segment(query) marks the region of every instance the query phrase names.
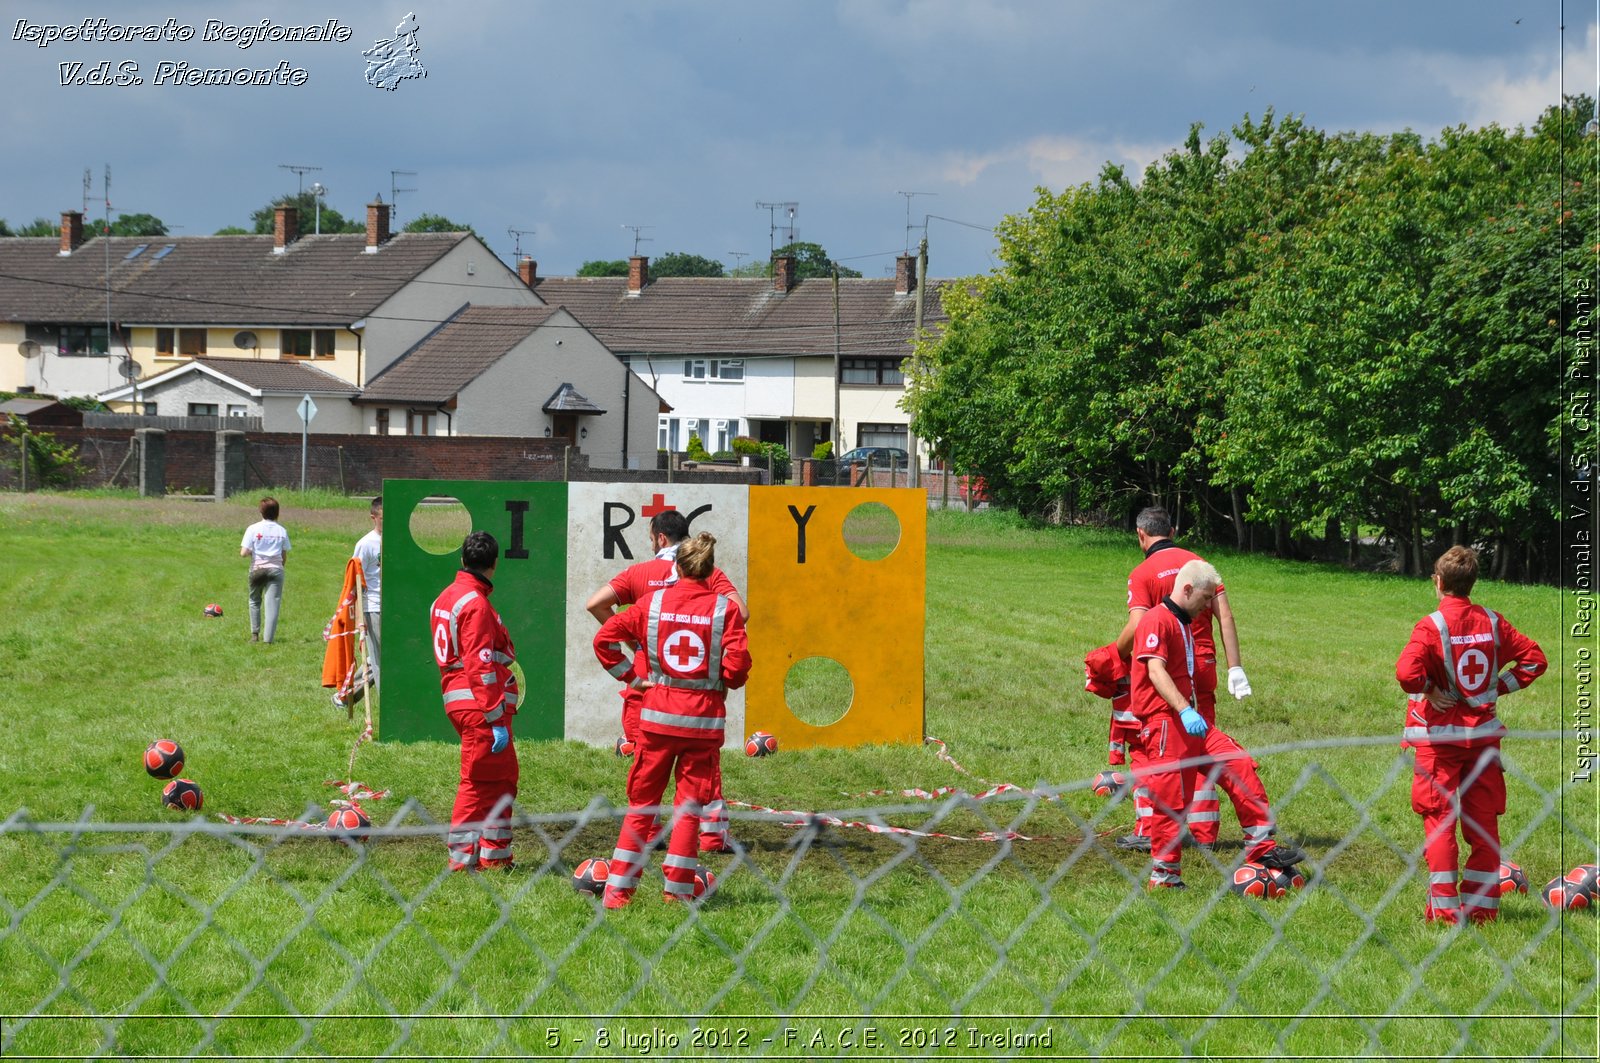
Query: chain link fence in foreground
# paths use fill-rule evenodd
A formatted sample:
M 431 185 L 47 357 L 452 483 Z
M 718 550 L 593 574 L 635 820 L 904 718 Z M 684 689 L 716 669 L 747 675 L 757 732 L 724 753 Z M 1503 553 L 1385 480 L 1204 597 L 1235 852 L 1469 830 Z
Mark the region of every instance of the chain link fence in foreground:
M 1131 801 L 1094 799 L 1083 784 L 1053 788 L 992 787 L 988 797 L 895 790 L 897 804 L 829 813 L 731 808 L 735 855 L 707 857 L 717 888 L 694 906 L 661 903 L 658 852 L 631 908 L 611 913 L 571 885 L 575 865 L 610 853 L 622 813 L 599 800 L 580 812 L 519 816 L 514 871 L 453 876 L 444 870 L 444 827 L 416 805 L 365 804 L 376 825 L 366 839 L 339 839 L 301 827 L 192 822 L 156 824 L 36 823 L 20 812 L 0 826 L 5 932 L 0 942 L 0 1055 L 7 1059 L 112 1058 L 1006 1058 L 1596 1058 L 1597 926 L 1593 912 L 1554 912 L 1538 896 L 1545 880 L 1595 858 L 1594 788 L 1559 777 L 1557 734 L 1517 735 L 1507 744 L 1511 807 L 1501 826 L 1505 856 L 1526 866 L 1533 890 L 1504 897 L 1499 921 L 1482 927 L 1424 925 L 1420 820 L 1410 811 L 1410 756 L 1393 754 L 1393 737 L 1280 747 L 1267 759 L 1278 822 L 1308 849 L 1307 887 L 1275 901 L 1236 896 L 1225 885 L 1243 853 L 1229 812 L 1215 850 L 1186 850 L 1184 894 L 1145 892 L 1146 858 L 1115 845 L 1132 823 Z

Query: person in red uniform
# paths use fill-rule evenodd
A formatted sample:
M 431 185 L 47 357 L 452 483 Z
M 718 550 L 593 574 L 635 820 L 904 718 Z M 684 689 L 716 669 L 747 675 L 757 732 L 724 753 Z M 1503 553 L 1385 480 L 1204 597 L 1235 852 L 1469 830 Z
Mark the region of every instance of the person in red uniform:
M 601 625 L 612 616 L 616 607 L 633 605 L 677 580 L 674 564 L 679 547 L 688 535 L 688 521 L 679 510 L 664 510 L 651 518 L 648 527 L 649 541 L 654 557 L 626 568 L 592 595 L 585 607 Z M 728 825 L 722 791 L 719 761 L 712 797 L 702 812 L 700 846 L 702 852 L 728 854 L 734 851 L 728 840 Z M 643 693 L 630 684 L 621 688 L 623 737 L 636 750 L 638 743 L 638 723 L 643 701 Z M 738 608 L 741 620 L 748 621 L 748 610 L 737 590 L 720 568 L 713 568 L 707 583 L 712 590 L 728 598 Z M 643 647 L 637 647 L 634 659 L 636 675 L 647 675 Z M 660 828 L 658 823 L 647 841 L 653 842 Z
M 1424 853 L 1431 879 L 1424 918 L 1454 924 L 1464 917 L 1478 923 L 1497 919 L 1500 854 L 1498 818 L 1506 809 L 1506 788 L 1499 748 L 1505 729 L 1497 715 L 1497 698 L 1528 686 L 1545 671 L 1548 662 L 1541 648 L 1498 613 L 1472 603 L 1469 597 L 1478 575 L 1478 555 L 1467 547 L 1455 546 L 1437 559 L 1432 576 L 1440 607 L 1417 623 L 1395 666 L 1398 683 L 1409 696 L 1402 745 L 1416 750 L 1411 804 L 1425 825 Z M 1457 821 L 1470 849 L 1464 873 L 1465 892 L 1458 891 Z
M 628 807 L 612 857 L 603 903 L 609 910 L 630 904 L 643 870 L 649 832 L 670 776 L 675 779 L 674 820 L 664 864 L 664 897 L 670 901 L 692 899 L 698 864 L 699 811 L 711 798 L 713 782 L 718 775 L 724 727 L 726 690 L 745 685 L 751 663 L 743 620 L 736 605 L 707 585 L 714 566 L 714 537 L 703 532 L 679 547 L 676 563 L 680 578 L 634 607 L 608 618 L 594 639 L 595 654 L 607 672 L 644 692 L 639 725 L 640 743 L 627 779 Z M 626 650 L 633 644 L 643 645 L 647 675 L 637 675 Z
M 489 599 L 499 554 L 498 541 L 489 532 L 474 531 L 465 538 L 461 551 L 462 569 L 431 605 L 429 617 L 432 645 L 440 671 L 445 712 L 461 738 L 460 778 L 447 841 L 451 870 L 509 869 L 513 862 L 510 820 L 518 783 L 518 761 L 512 734 L 512 721 L 518 707 L 519 691 L 510 668 L 516 655 L 509 634 Z
M 1196 767 L 1192 784 L 1193 802 L 1186 812 L 1186 827 L 1197 844 L 1211 846 L 1217 841 L 1220 824 L 1218 786 L 1229 796 L 1245 837 L 1245 859 L 1276 868 L 1287 868 L 1306 857 L 1297 847 L 1279 844 L 1274 838 L 1275 822 L 1265 788 L 1249 754 L 1216 725 L 1217 670 L 1212 615 L 1218 617 L 1227 661 L 1229 691 L 1239 700 L 1253 693 L 1242 665 L 1235 622 L 1224 587 L 1219 582 L 1212 604 L 1194 615 L 1192 628 L 1196 658 L 1196 709 L 1207 724 L 1203 744 L 1203 760 Z M 1135 629 L 1141 617 L 1173 589 L 1175 574 L 1183 564 L 1199 556 L 1172 543 L 1173 525 L 1165 509 L 1151 506 L 1137 515 L 1136 534 L 1145 558 L 1128 576 L 1128 618 L 1116 644 L 1125 655 L 1133 648 Z M 1137 835 L 1118 840 L 1122 847 L 1143 849 L 1143 840 Z
M 1197 654 L 1192 629 L 1193 618 L 1208 608 L 1221 582 L 1214 568 L 1198 559 L 1185 563 L 1174 576 L 1174 591 L 1142 615 L 1135 630 L 1133 658 L 1130 673 L 1131 710 L 1140 722 L 1131 750 L 1134 781 L 1147 789 L 1155 809 L 1150 819 L 1151 868 L 1148 889 L 1185 888 L 1181 875 L 1182 816 L 1192 794 L 1194 771 L 1180 762 L 1203 755 L 1201 738 L 1209 727 L 1195 708 Z

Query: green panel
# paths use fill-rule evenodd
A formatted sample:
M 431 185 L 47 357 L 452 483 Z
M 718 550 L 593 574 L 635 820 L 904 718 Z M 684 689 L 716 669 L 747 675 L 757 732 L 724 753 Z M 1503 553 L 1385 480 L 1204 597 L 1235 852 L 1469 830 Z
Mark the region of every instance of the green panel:
M 471 516 L 471 530 L 487 530 L 497 538 L 501 551 L 491 600 L 509 631 L 525 681 L 523 703 L 516 717 L 515 734 L 519 740 L 560 739 L 564 736 L 564 654 L 567 523 L 567 485 L 563 482 L 522 483 L 490 481 L 386 480 L 383 489 L 383 658 L 379 738 L 392 741 L 458 740 L 442 708 L 440 674 L 430 646 L 428 612 L 433 601 L 459 570 L 460 536 L 448 556 L 428 552 L 418 545 L 411 532 L 412 513 L 425 498 L 458 499 Z

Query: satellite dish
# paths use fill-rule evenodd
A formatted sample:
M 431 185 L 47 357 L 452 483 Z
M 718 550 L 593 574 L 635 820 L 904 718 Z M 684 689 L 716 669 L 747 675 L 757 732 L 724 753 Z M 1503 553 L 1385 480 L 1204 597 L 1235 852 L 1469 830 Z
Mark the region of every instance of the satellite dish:
M 140 363 L 131 358 L 124 358 L 119 366 L 119 371 L 126 379 L 133 380 L 138 378 L 142 375 L 143 369 Z
M 259 345 L 258 337 L 254 332 L 246 330 L 237 332 L 232 341 L 237 349 L 256 349 Z
M 38 356 L 42 351 L 40 344 L 32 340 L 24 340 L 18 344 L 18 350 L 24 359 L 31 359 Z

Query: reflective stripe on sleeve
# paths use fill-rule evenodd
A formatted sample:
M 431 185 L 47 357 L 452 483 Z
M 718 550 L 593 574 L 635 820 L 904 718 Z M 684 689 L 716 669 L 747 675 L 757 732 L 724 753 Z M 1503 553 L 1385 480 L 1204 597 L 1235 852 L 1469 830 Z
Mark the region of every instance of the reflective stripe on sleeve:
M 475 701 L 475 696 L 469 688 L 459 688 L 454 690 L 446 691 L 443 696 L 443 701 L 446 705 L 458 702 L 467 701 Z
M 484 719 L 486 723 L 493 724 L 503 717 L 505 705 L 503 701 L 492 709 L 484 713 Z

